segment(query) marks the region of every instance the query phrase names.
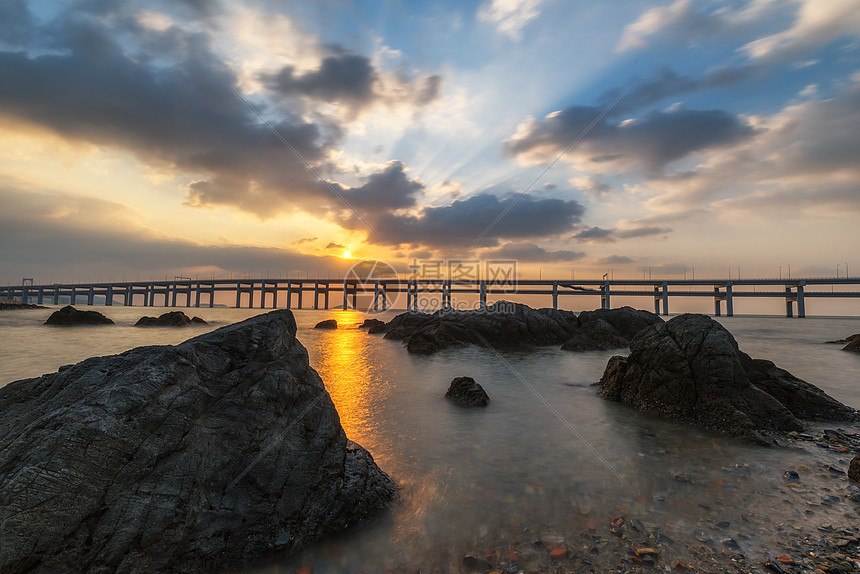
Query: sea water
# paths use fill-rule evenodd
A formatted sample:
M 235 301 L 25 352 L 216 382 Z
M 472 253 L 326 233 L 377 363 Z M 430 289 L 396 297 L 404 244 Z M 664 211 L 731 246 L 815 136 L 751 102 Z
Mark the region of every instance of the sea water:
M 295 310 L 299 338 L 328 389 L 348 437 L 370 450 L 377 463 L 400 485 L 400 498 L 389 513 L 292 557 L 270 557 L 245 571 L 280 572 L 311 565 L 312 572 L 458 570 L 463 556 L 543 537 L 576 549 L 581 531 L 603 528 L 614 516 L 634 517 L 660 529 L 677 547 L 667 549 L 683 558 L 686 544 L 701 540 L 702 526 L 729 523 L 717 536 L 737 540 L 746 554 L 765 558 L 783 543 L 785 524 L 800 521 L 807 526 L 844 522 L 859 509 L 850 500 L 818 505 L 813 494 L 798 499 L 781 478 L 786 469 L 811 469 L 803 476 L 804 488 L 827 489 L 832 479 L 817 471 L 829 464 L 846 467 L 848 462 L 814 447 L 771 449 L 744 445 L 645 415 L 597 397 L 595 387 L 609 358 L 620 351 L 575 353 L 547 347 L 526 351 L 498 351 L 474 347 L 451 349 L 428 356 L 409 355 L 401 344 L 356 328 L 366 315 L 353 311 Z M 263 312 L 249 309 L 203 308 L 190 310 L 210 323 L 182 328 L 132 326 L 140 316 L 165 310 L 134 307 L 98 307 L 117 325 L 68 328 L 43 326 L 51 309 L 0 312 L 0 384 L 45 373 L 92 356 L 113 354 L 140 345 L 171 344 Z M 768 359 L 851 406 L 860 408 L 860 357 L 823 342 L 860 332 L 859 318 L 745 317 L 719 318 L 750 356 Z M 482 384 L 492 400 L 486 409 L 461 409 L 442 398 L 453 377 L 470 376 Z M 338 330 L 313 330 L 318 320 L 337 319 Z M 389 311 L 372 316 L 387 320 L 397 313 Z

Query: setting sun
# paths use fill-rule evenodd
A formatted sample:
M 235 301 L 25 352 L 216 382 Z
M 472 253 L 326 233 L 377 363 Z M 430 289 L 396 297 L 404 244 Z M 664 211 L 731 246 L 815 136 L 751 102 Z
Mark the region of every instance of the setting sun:
M 343 254 L 343 258 L 350 259 L 351 257 L 350 252 L 346 252 Z

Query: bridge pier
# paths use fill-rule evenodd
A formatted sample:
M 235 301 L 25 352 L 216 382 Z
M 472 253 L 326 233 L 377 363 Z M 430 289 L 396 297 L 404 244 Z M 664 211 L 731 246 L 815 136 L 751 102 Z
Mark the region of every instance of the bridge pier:
M 720 291 L 718 286 L 715 286 L 714 289 L 715 311 L 715 316 L 717 317 L 721 316 L 721 296 Z
M 487 306 L 487 288 L 486 281 L 480 281 L 480 293 L 479 297 L 480 305 L 481 309 L 485 309 Z M 556 286 L 556 296 L 557 294 L 557 284 Z M 416 290 L 417 288 L 417 281 L 416 283 Z
M 669 315 L 669 306 L 668 302 L 669 298 L 668 291 L 668 283 L 664 281 L 662 285 L 662 289 L 663 313 L 664 317 Z
M 654 314 L 659 315 L 660 313 L 660 304 L 662 296 L 659 287 L 655 285 L 653 288 L 654 292 Z
M 607 279 L 602 287 L 601 300 L 601 309 L 611 309 L 610 296 L 610 283 Z
M 789 318 L 793 317 L 793 299 L 790 286 L 785 286 L 786 300 L 786 317 Z
M 726 286 L 725 299 L 726 297 L 726 312 L 728 317 L 733 317 L 733 300 L 732 293 L 733 285 L 730 281 Z
M 554 280 L 553 285 L 553 295 L 552 293 L 553 301 L 553 309 L 556 310 L 558 309 L 558 282 Z
M 802 281 L 797 284 L 797 298 L 798 318 L 805 318 L 805 305 L 804 288 L 806 283 Z

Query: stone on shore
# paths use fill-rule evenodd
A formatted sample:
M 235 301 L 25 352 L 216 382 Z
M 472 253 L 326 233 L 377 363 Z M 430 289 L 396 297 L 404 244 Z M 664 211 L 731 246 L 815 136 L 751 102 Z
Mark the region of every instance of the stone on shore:
M 856 353 L 860 353 L 860 335 L 852 335 L 848 340 L 848 344 L 841 350 Z
M 0 300 L 0 311 L 7 310 L 21 310 L 44 309 L 48 308 L 41 305 L 33 304 L 26 304 L 16 300 L 7 300 L 3 299 L 5 300 Z
M 610 359 L 600 382 L 600 395 L 608 399 L 625 403 L 645 412 L 691 423 L 709 430 L 757 442 L 766 442 L 759 431 L 789 431 L 803 429 L 802 420 L 830 421 L 851 420 L 856 417 L 855 410 L 840 403 L 813 385 L 799 379 L 768 361 L 751 358 L 739 350 L 737 343 L 729 332 L 710 317 L 694 314 L 686 314 L 640 331 L 631 342 L 631 354 L 627 357 L 616 356 Z
M 223 570 L 273 551 L 292 552 L 330 533 L 357 523 L 390 504 L 396 487 L 363 448 L 347 439 L 320 376 L 309 365 L 307 351 L 296 338 L 296 323 L 290 310 L 278 310 L 201 335 L 176 346 L 140 347 L 115 356 L 91 358 L 59 372 L 8 384 L 0 390 L 0 572 L 9 573 L 44 571 L 106 572 Z
M 460 405 L 468 407 L 486 407 L 489 402 L 489 398 L 482 386 L 470 377 L 458 377 L 453 379 L 444 397 L 452 400 Z
M 82 311 L 78 310 L 72 306 L 68 305 L 51 314 L 44 324 L 49 325 L 69 326 L 82 325 L 114 324 L 113 321 L 97 311 Z
M 860 456 L 854 456 L 850 462 L 848 472 L 848 476 L 850 480 L 860 484 Z
M 334 319 L 329 319 L 321 321 L 314 326 L 315 329 L 337 329 L 338 327 L 337 321 Z
M 183 311 L 172 311 L 156 317 L 145 316 L 140 318 L 135 324 L 135 326 L 161 326 L 180 327 L 189 326 L 193 324 L 207 324 L 206 321 L 198 317 L 189 318 Z

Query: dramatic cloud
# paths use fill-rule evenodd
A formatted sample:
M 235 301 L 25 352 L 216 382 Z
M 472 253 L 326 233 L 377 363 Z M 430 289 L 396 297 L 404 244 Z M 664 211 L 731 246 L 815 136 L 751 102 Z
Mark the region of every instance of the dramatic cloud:
M 814 49 L 842 38 L 860 38 L 860 7 L 855 0 L 805 0 L 801 4 L 792 27 L 778 33 L 754 40 L 742 48 L 751 58 L 765 60 L 783 60 L 800 56 Z
M 394 210 L 416 206 L 416 199 L 422 196 L 425 190 L 423 183 L 417 180 L 409 179 L 406 174 L 405 167 L 401 162 L 393 161 L 388 163 L 383 171 L 370 175 L 364 185 L 356 188 L 347 188 L 339 186 L 340 193 L 349 205 L 361 213 Z
M 623 34 L 616 47 L 616 52 L 625 52 L 630 50 L 648 47 L 647 39 L 656 35 L 677 43 L 694 41 L 703 36 L 710 36 L 723 27 L 723 21 L 717 16 L 706 14 L 697 10 L 694 6 L 692 0 L 677 0 L 669 5 L 652 8 L 643 13 L 637 20 L 625 27 Z
M 546 237 L 570 231 L 584 213 L 584 207 L 574 200 L 548 199 L 536 199 L 526 196 L 502 198 L 489 194 L 480 194 L 442 206 L 427 206 L 417 214 L 406 214 L 382 213 L 369 220 L 377 236 L 369 233 L 368 240 L 377 243 L 386 242 L 393 245 L 404 244 L 434 248 L 465 248 L 474 242 L 476 247 L 489 247 L 498 245 L 499 239 L 518 239 Z M 358 228 L 362 225 L 353 218 L 352 225 Z M 504 217 L 497 219 L 504 212 Z
M 10 209 L 0 210 L 0 241 L 5 247 L 3 257 L 4 270 L 13 269 L 43 281 L 66 281 L 101 278 L 107 280 L 109 272 L 115 280 L 125 275 L 130 279 L 140 276 L 148 278 L 152 273 L 159 279 L 166 273 L 171 277 L 176 273 L 226 276 L 228 272 L 245 274 L 248 270 L 270 270 L 272 274 L 311 270 L 321 273 L 328 271 L 340 273 L 345 271 L 347 264 L 338 257 L 315 257 L 280 248 L 237 245 L 200 245 L 187 240 L 173 239 L 156 234 L 135 223 L 134 214 L 121 205 L 94 199 L 69 197 L 5 187 L 0 189 L 0 202 Z M 7 281 L 20 282 L 20 277 L 5 277 Z
M 860 149 L 860 76 L 830 99 L 821 99 L 816 96 L 791 104 L 774 114 L 755 118 L 756 135 L 735 148 L 719 151 L 705 163 L 689 171 L 655 179 L 650 184 L 656 194 L 646 204 L 656 210 L 686 210 L 710 205 L 714 202 L 723 207 L 731 205 L 736 209 L 744 205 L 761 209 L 764 204 L 792 206 L 799 212 L 811 210 L 836 212 L 857 211 L 860 206 L 860 194 L 856 193 L 856 181 L 860 180 L 860 165 L 857 161 L 856 149 Z M 815 201 L 798 201 L 803 194 Z
M 603 257 L 597 260 L 597 263 L 601 265 L 622 265 L 629 264 L 634 262 L 634 260 L 625 256 L 613 255 L 611 256 Z
M 571 106 L 561 111 L 553 112 L 540 121 L 530 120 L 520 125 L 514 135 L 502 144 L 505 154 L 534 163 L 543 163 L 552 160 L 576 138 L 581 138 L 576 146 L 565 155 L 566 160 L 599 168 L 601 164 L 610 165 L 623 172 L 629 171 L 633 164 L 638 164 L 650 172 L 658 172 L 668 163 L 696 152 L 736 143 L 752 136 L 754 130 L 740 118 L 721 110 L 698 110 L 676 107 L 668 111 L 652 111 L 639 118 L 627 120 L 619 124 L 612 124 L 605 118 L 595 124 L 601 109 L 589 106 Z M 582 136 L 588 126 L 594 125 L 586 135 Z
M 567 250 L 548 251 L 538 245 L 531 243 L 524 243 L 520 244 L 508 243 L 495 250 L 489 251 L 483 254 L 483 258 L 512 259 L 528 263 L 537 262 L 553 262 L 572 261 L 585 257 L 586 253 Z
M 523 27 L 529 22 L 539 16 L 541 0 L 489 0 L 478 10 L 478 19 L 494 24 L 498 32 L 506 35 L 515 41 L 521 40 Z
M 589 243 L 613 243 L 620 240 L 660 235 L 664 235 L 673 231 L 671 228 L 658 226 L 637 226 L 618 229 L 614 228 L 608 229 L 597 227 L 586 228 L 572 236 L 577 240 Z

